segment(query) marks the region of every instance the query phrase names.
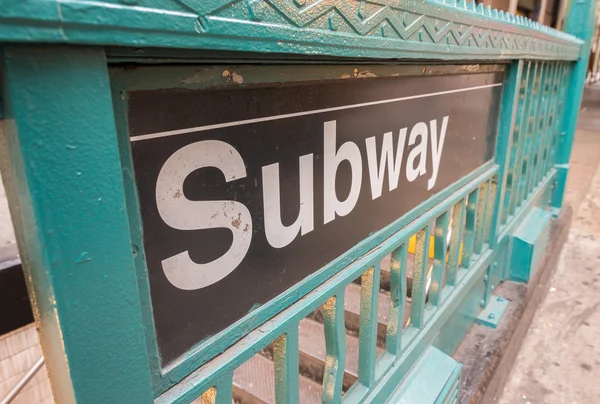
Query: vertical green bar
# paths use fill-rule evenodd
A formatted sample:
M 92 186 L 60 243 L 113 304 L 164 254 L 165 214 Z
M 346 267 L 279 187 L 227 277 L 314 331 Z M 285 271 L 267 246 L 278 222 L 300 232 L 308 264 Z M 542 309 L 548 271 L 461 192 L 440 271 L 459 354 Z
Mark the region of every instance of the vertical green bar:
M 519 199 L 522 204 L 527 199 L 528 193 L 528 180 L 531 170 L 532 161 L 531 160 L 532 144 L 534 133 L 534 122 L 536 121 L 537 109 L 539 97 L 538 98 L 540 83 L 543 75 L 542 66 L 542 62 L 535 62 L 536 67 L 534 73 L 531 90 L 527 94 L 531 99 L 528 113 L 526 117 L 527 119 L 523 157 L 521 169 L 521 177 L 519 183 Z
M 557 94 L 556 99 L 556 108 L 554 114 L 552 125 L 552 140 L 549 146 L 549 157 L 547 163 L 546 171 L 550 170 L 554 165 L 556 156 L 558 140 L 560 133 L 561 118 L 564 113 L 564 106 L 565 104 L 564 99 L 567 85 L 566 81 L 567 65 L 566 61 L 559 64 L 559 70 L 555 90 Z
M 543 142 L 540 153 L 540 163 L 538 169 L 536 181 L 538 183 L 544 178 L 547 173 L 550 148 L 554 136 L 554 125 L 558 101 L 558 93 L 556 90 L 556 85 L 559 74 L 559 66 L 558 62 L 552 63 L 551 76 L 549 79 L 548 88 L 548 104 L 546 109 L 546 113 L 543 131 L 544 135 Z
M 540 123 L 543 115 L 544 93 L 545 82 L 548 76 L 548 62 L 541 62 L 541 68 L 540 77 L 536 87 L 537 91 L 535 93 L 535 108 L 533 117 L 530 146 L 528 150 L 528 169 L 526 175 L 526 183 L 525 187 L 526 195 L 529 195 L 535 186 L 534 180 L 537 161 L 537 150 L 541 134 L 540 131 Z
M 434 238 L 434 257 L 433 262 L 432 277 L 429 295 L 429 300 L 433 305 L 438 306 L 441 304 L 441 291 L 443 284 L 444 271 L 446 266 L 448 225 L 450 212 L 445 212 L 437 218 L 435 223 Z
M 556 64 L 548 61 L 547 65 L 547 69 L 542 86 L 542 100 L 540 118 L 536 125 L 538 125 L 537 134 L 536 147 L 534 152 L 535 162 L 532 178 L 532 189 L 536 187 L 541 177 L 544 157 L 543 152 L 545 145 L 548 140 L 547 125 L 550 114 L 549 115 L 551 99 L 551 84 L 554 77 Z
M 535 88 L 535 84 L 538 76 L 538 63 L 530 62 L 529 76 L 525 94 L 525 98 L 526 106 L 520 128 L 519 130 L 520 142 L 519 150 L 520 156 L 517 169 L 518 180 L 513 182 L 517 185 L 514 193 L 515 197 L 514 212 L 524 202 L 526 194 L 525 193 L 525 183 L 526 177 L 525 173 L 527 161 L 526 148 L 530 132 L 531 112 L 534 99 L 533 94 Z
M 407 286 L 406 274 L 407 258 L 407 251 L 406 244 L 403 244 L 392 252 L 391 258 L 390 275 L 390 307 L 388 321 L 386 340 L 386 350 L 392 354 L 397 355 L 401 353 L 402 332 L 404 327 L 404 311 L 406 306 Z
M 527 199 L 528 193 L 528 187 L 527 189 L 529 175 L 531 171 L 532 162 L 531 159 L 532 145 L 534 133 L 535 123 L 539 98 L 539 92 L 540 84 L 543 75 L 542 62 L 535 62 L 536 67 L 535 74 L 529 96 L 531 99 L 531 104 L 527 116 L 527 129 L 525 133 L 525 143 L 523 147 L 523 162 L 521 168 L 521 179 L 519 182 L 519 190 L 520 194 L 519 199 L 523 202 Z
M 215 404 L 231 404 L 233 399 L 232 391 L 233 383 L 233 372 L 228 372 L 225 376 L 221 377 L 217 383 L 216 388 L 216 397 Z
M 527 69 L 523 64 L 522 73 L 518 94 L 518 109 L 516 121 L 514 127 L 513 141 L 515 145 L 516 153 L 512 174 L 511 189 L 508 208 L 502 223 L 506 222 L 506 218 L 510 215 L 514 214 L 518 201 L 519 180 L 521 173 L 521 167 L 523 155 L 523 147 L 525 135 L 525 124 L 527 120 L 528 108 L 530 98 L 527 93 L 528 88 L 530 81 L 530 77 L 533 73 L 531 62 L 527 62 Z
M 537 174 L 536 183 L 538 183 L 544 178 L 547 173 L 546 169 L 547 163 L 549 146 L 552 140 L 552 124 L 554 120 L 554 114 L 553 110 L 555 109 L 556 94 L 554 90 L 554 84 L 557 79 L 558 73 L 558 62 L 552 62 L 551 64 L 550 75 L 548 79 L 547 92 L 548 101 L 546 106 L 545 119 L 543 130 L 544 137 L 543 138 L 543 142 L 540 148 L 540 162 Z
M 507 218 L 510 198 L 512 189 L 515 183 L 518 151 L 519 130 L 515 126 L 518 108 L 521 118 L 524 107 L 524 103 L 520 101 L 519 96 L 522 79 L 523 61 L 519 60 L 508 66 L 504 82 L 499 122 L 499 126 L 497 138 L 495 159 L 500 168 L 499 169 L 497 179 L 497 188 L 495 194 L 496 198 L 494 204 L 495 208 L 492 214 L 492 240 L 495 240 L 495 235 L 498 230 L 499 223 L 505 223 Z M 517 142 L 513 141 L 513 137 L 517 137 Z
M 496 206 L 492 207 L 494 208 L 488 207 L 486 210 L 485 220 L 483 232 L 484 242 L 491 246 L 493 241 L 495 241 L 495 237 L 492 237 L 492 232 L 497 233 L 497 230 L 492 231 L 493 218 L 496 214 L 495 213 Z M 495 204 L 495 201 L 499 200 L 497 193 L 499 192 L 497 181 L 497 177 L 496 176 L 488 181 L 489 187 L 489 196 L 488 201 Z
M 469 194 L 467 201 L 466 214 L 466 218 L 464 234 L 464 245 L 462 254 L 461 267 L 467 269 L 469 268 L 475 240 L 475 231 L 477 227 L 477 212 L 479 193 L 479 188 L 478 188 Z
M 452 212 L 451 235 L 449 245 L 448 262 L 446 272 L 446 285 L 453 286 L 456 284 L 456 279 L 458 267 L 461 259 L 462 253 L 463 232 L 465 217 L 466 203 L 464 199 L 454 205 Z
M 275 383 L 276 403 L 281 404 L 289 403 L 294 404 L 299 403 L 299 357 L 298 334 L 298 324 L 294 324 L 283 334 L 274 341 L 274 357 Z
M 326 347 L 326 356 L 323 385 L 322 398 L 322 402 L 326 404 L 341 403 L 342 399 L 342 391 L 346 354 L 345 310 L 344 303 L 344 290 L 342 287 L 333 297 L 329 298 L 323 306 L 324 328 Z
M 428 256 L 430 240 L 430 224 L 416 234 L 416 242 L 414 262 L 413 277 L 411 299 L 411 310 L 410 325 L 419 329 L 423 327 L 425 322 L 424 316 L 426 300 L 426 292 L 428 261 Z
M 363 273 L 361 280 L 360 326 L 359 331 L 359 370 L 358 379 L 360 383 L 367 387 L 371 387 L 375 380 L 376 349 L 377 345 L 378 309 L 378 303 L 380 280 L 379 262 L 376 267 L 372 267 Z
M 2 175 L 6 180 L 12 215 L 37 325 L 55 400 L 59 403 L 151 403 L 154 397 L 136 273 L 130 236 L 106 59 L 103 49 L 44 45 L 40 46 L 5 46 L 3 50 L 2 89 L 7 122 L 2 134 Z
M 473 252 L 480 255 L 483 249 L 486 218 L 487 214 L 494 214 L 495 207 L 493 206 L 489 207 L 490 195 L 490 181 L 485 181 L 480 188 L 480 197 L 478 203 L 476 215 L 476 221 L 475 238 Z
M 552 195 L 552 206 L 560 209 L 562 206 L 568 169 L 568 165 L 571 153 L 580 106 L 584 88 L 590 54 L 591 42 L 595 26 L 597 0 L 579 0 L 571 3 L 570 9 L 566 25 L 566 32 L 584 41 L 580 54 L 580 58 L 575 64 L 570 73 L 568 80 L 569 84 L 567 88 L 565 114 L 562 121 L 561 132 L 565 134 L 560 137 L 558 148 L 557 163 L 558 176 Z

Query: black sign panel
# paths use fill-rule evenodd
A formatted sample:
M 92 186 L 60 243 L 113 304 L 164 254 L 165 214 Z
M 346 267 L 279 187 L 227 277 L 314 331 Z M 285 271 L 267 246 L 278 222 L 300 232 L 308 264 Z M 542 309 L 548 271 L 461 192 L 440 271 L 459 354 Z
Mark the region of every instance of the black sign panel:
M 338 80 L 230 87 L 226 89 L 138 91 L 129 93 L 128 117 L 134 167 L 141 208 L 144 242 L 158 346 L 164 363 L 168 363 L 202 340 L 222 330 L 324 266 L 362 240 L 396 220 L 433 195 L 493 158 L 502 79 L 502 72 L 475 74 Z

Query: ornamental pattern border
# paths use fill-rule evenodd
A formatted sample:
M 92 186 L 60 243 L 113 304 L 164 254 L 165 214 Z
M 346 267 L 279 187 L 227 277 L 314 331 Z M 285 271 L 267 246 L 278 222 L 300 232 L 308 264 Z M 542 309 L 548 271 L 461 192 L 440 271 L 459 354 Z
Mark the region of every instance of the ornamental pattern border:
M 199 8 L 194 4 L 196 0 L 178 0 L 194 11 L 203 13 L 199 19 L 200 31 L 204 34 L 218 33 L 211 30 L 211 22 L 220 21 L 274 27 L 289 27 L 300 30 L 320 32 L 324 41 L 333 33 L 354 37 L 366 37 L 399 43 L 425 43 L 441 45 L 450 53 L 456 48 L 478 48 L 492 54 L 499 52 L 505 56 L 531 53 L 535 55 L 554 54 L 573 59 L 578 57 L 580 41 L 574 37 L 520 16 L 516 16 L 481 5 L 476 6 L 474 1 L 443 0 L 436 2 L 377 0 L 366 1 L 350 0 L 230 0 L 211 1 Z
M 579 58 L 582 43 L 579 39 L 527 19 L 461 0 L 266 0 L 108 0 L 101 2 L 86 0 L 0 0 L 4 10 L 0 15 L 0 42 L 50 42 L 135 47 L 253 52 L 355 58 L 450 60 L 477 60 L 542 59 L 575 60 Z

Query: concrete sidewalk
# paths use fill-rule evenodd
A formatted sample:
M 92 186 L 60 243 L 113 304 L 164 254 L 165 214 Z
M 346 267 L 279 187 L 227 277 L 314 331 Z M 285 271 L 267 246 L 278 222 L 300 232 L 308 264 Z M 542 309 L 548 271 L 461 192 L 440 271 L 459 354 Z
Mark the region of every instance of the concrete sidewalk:
M 527 403 L 535 404 L 600 403 L 600 171 L 600 86 L 587 91 L 580 119 L 572 156 L 566 200 L 573 207 L 574 215 L 568 240 L 563 249 L 557 270 L 552 280 L 549 292 L 537 311 L 518 356 L 500 402 L 502 404 Z

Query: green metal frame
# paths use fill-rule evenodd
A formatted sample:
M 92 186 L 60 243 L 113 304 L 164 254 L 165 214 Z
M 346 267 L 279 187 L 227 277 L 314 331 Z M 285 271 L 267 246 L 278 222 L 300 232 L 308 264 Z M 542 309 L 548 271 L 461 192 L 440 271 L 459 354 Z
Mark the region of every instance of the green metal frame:
M 188 402 L 199 397 L 231 403 L 233 370 L 273 342 L 278 402 L 298 403 L 298 322 L 318 307 L 323 306 L 327 356 L 323 394 L 323 402 L 341 402 L 345 357 L 344 286 L 362 276 L 359 366 L 358 382 L 343 396 L 344 402 L 384 402 L 431 345 L 450 355 L 490 299 L 493 288 L 506 277 L 512 236 L 533 208 L 560 210 L 589 51 L 596 2 L 587 0 L 572 4 L 566 34 L 471 2 L 314 0 L 214 0 L 28 1 L 2 0 L 0 10 L 1 72 L 3 125 L 0 161 L 42 345 L 57 402 Z M 396 74 L 451 74 L 471 71 L 474 62 L 503 63 L 478 66 L 479 70 L 505 68 L 495 160 L 473 172 L 357 246 L 303 282 L 216 337 L 200 343 L 175 362 L 162 369 L 156 348 L 125 114 L 126 93 L 132 89 L 173 87 L 200 88 L 213 85 L 240 85 L 222 82 L 225 68 L 244 76 L 244 82 L 347 78 L 359 79 Z M 379 262 L 392 253 L 390 320 L 384 354 L 376 358 Z M 408 239 L 417 235 L 410 326 L 403 327 Z M 435 237 L 433 293 L 425 300 L 425 274 L 431 233 Z M 445 260 L 446 225 L 452 216 L 452 231 Z M 131 70 L 129 63 L 162 65 Z
M 484 171 L 489 170 L 491 162 L 425 202 L 397 221 L 362 241 L 338 259 L 266 304 L 255 310 L 243 319 L 222 332 L 200 343 L 190 350 L 186 356 L 161 368 L 153 325 L 149 288 L 142 237 L 142 227 L 139 203 L 135 184 L 126 116 L 128 93 L 132 91 L 172 88 L 196 89 L 241 86 L 241 84 L 223 78 L 223 71 L 229 71 L 242 78 L 244 85 L 273 82 L 291 81 L 344 80 L 348 77 L 388 77 L 424 75 L 444 75 L 461 74 L 467 70 L 481 73 L 504 71 L 504 65 L 491 64 L 478 66 L 466 65 L 405 65 L 401 66 L 361 65 L 356 69 L 351 65 L 308 65 L 303 67 L 283 65 L 264 66 L 246 65 L 226 65 L 206 66 L 199 70 L 188 66 L 148 66 L 133 70 L 117 65 L 109 70 L 115 111 L 115 118 L 120 146 L 132 241 L 137 252 L 135 258 L 144 317 L 148 330 L 147 339 L 154 383 L 158 391 L 164 391 L 193 370 L 206 362 L 238 340 L 250 330 L 265 322 L 284 307 L 294 302 L 360 257 L 404 226 L 418 218 L 421 213 L 466 185 Z M 364 308 L 370 313 L 361 314 L 361 319 L 377 318 L 377 302 L 371 300 L 377 298 L 378 293 L 372 293 L 366 299 L 370 304 Z M 378 323 L 371 320 L 368 326 L 371 334 Z M 379 285 L 379 279 L 369 279 L 368 284 Z M 376 353 L 374 349 L 363 348 L 362 352 Z M 372 271 L 371 276 L 379 276 L 379 271 Z M 372 292 L 380 290 L 378 286 Z
M 150 47 L 225 50 L 347 57 L 432 59 L 453 60 L 535 58 L 576 60 L 582 43 L 573 37 L 522 17 L 515 16 L 470 2 L 450 0 L 445 1 L 383 0 L 358 1 L 350 0 L 165 0 L 59 1 L 36 0 L 26 2 L 3 0 L 0 21 L 0 40 L 128 46 L 137 48 Z M 157 51 L 141 51 L 157 55 Z

